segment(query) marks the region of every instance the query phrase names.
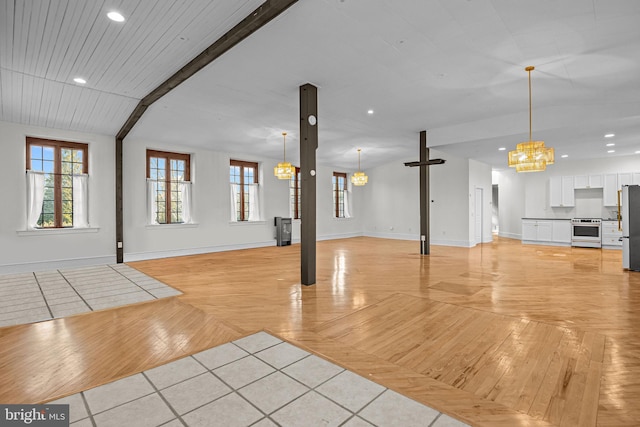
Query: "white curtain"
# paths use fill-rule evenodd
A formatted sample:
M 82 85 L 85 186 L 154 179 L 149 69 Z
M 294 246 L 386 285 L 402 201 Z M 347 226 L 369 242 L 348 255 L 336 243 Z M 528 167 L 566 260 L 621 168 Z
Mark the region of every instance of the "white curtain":
M 151 225 L 158 224 L 157 219 L 156 189 L 155 191 L 156 180 L 147 179 L 147 223 Z
M 351 216 L 350 198 L 351 192 L 350 187 L 351 189 L 351 184 L 349 183 L 344 191 L 344 217 L 346 218 L 350 218 Z
M 42 207 L 44 198 L 44 190 L 45 178 L 43 173 L 28 170 L 27 173 L 27 193 L 28 197 L 27 202 L 27 225 L 28 229 L 34 229 L 37 225 L 38 220 L 42 211 Z
M 238 200 L 239 184 L 232 183 L 230 186 L 230 221 L 237 221 L 238 215 L 237 208 L 238 204 Z
M 249 214 L 248 221 L 260 221 L 260 208 L 259 193 L 259 189 L 258 184 L 252 184 L 247 187 L 249 187 L 249 195 L 248 193 L 249 201 Z
M 73 228 L 85 228 L 89 227 L 88 214 L 88 176 L 86 173 L 81 175 L 73 175 Z
M 192 183 L 188 181 L 180 182 L 180 187 L 182 202 L 182 217 L 183 223 L 192 223 L 191 213 L 192 187 Z

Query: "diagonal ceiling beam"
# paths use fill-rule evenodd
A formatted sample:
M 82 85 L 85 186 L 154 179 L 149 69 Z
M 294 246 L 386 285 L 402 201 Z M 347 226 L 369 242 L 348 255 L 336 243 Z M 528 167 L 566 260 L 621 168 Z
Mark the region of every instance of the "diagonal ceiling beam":
M 206 49 L 141 100 L 122 127 L 116 136 L 116 160 L 115 164 L 116 186 L 116 201 L 115 205 L 116 217 L 116 258 L 118 263 L 124 262 L 124 235 L 123 204 L 123 143 L 124 139 L 140 119 L 150 105 L 165 95 L 219 57 L 268 23 L 299 0 L 266 0 L 261 6 L 256 9 L 245 18 Z
M 192 76 L 250 35 L 268 23 L 299 0 L 266 0 L 265 2 L 201 53 L 143 98 L 138 104 L 118 133 L 116 139 L 124 139 L 143 115 L 147 108 L 156 101 Z

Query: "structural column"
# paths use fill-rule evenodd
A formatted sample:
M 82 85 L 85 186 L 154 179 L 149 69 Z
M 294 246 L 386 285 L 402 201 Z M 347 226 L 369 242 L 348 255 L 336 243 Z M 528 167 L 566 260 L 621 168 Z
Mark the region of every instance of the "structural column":
M 312 285 L 316 283 L 316 153 L 318 146 L 317 113 L 317 88 L 310 84 L 300 85 L 300 165 L 301 187 L 301 284 L 306 285 Z
M 123 234 L 123 138 L 116 138 L 116 156 L 115 160 L 116 178 L 115 188 L 116 192 L 116 247 L 117 263 L 124 263 Z
M 429 167 L 428 163 L 429 159 L 429 149 L 427 146 L 427 139 L 426 130 L 420 131 L 420 217 L 420 246 L 421 244 L 420 253 L 427 256 L 430 252 L 429 213 L 429 200 L 430 196 L 429 191 Z

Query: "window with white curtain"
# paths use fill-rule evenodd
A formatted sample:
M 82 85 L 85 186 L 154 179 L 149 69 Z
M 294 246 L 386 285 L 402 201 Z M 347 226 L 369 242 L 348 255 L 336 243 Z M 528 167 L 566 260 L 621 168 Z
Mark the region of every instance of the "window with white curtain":
M 293 219 L 301 219 L 301 193 L 300 168 L 295 166 L 296 173 L 290 178 L 290 183 L 289 187 L 290 191 L 290 214 Z
M 190 179 L 190 154 L 168 152 L 147 149 L 147 192 L 148 224 L 157 224 L 191 223 L 191 189 L 192 185 Z
M 335 218 L 350 218 L 350 209 L 349 192 L 347 182 L 347 173 L 333 172 L 332 184 L 333 188 L 333 206 L 334 210 L 333 214 Z
M 258 163 L 236 160 L 231 159 L 230 162 L 230 217 L 231 221 L 257 221 L 261 220 L 260 207 L 260 195 L 258 177 Z
M 89 228 L 88 213 L 88 144 L 26 137 L 27 163 L 27 225 L 29 229 L 52 228 Z

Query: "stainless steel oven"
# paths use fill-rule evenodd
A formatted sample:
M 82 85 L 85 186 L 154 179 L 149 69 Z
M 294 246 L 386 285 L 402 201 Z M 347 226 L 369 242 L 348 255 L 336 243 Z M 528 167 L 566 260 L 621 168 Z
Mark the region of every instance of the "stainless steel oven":
M 597 218 L 575 218 L 571 220 L 572 231 L 571 244 L 576 247 L 583 247 L 600 248 L 602 247 L 601 238 L 601 219 Z

